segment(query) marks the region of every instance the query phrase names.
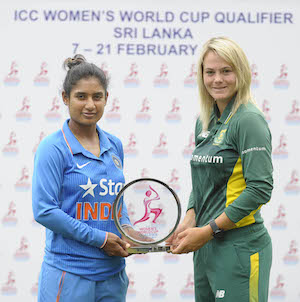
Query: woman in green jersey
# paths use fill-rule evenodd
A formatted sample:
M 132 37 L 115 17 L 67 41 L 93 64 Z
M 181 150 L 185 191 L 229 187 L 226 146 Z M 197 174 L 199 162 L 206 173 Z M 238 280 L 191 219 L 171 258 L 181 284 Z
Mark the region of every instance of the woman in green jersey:
M 229 38 L 220 37 L 211 39 L 205 43 L 198 65 L 198 85 L 200 96 L 200 118 L 196 121 L 195 138 L 195 149 L 191 158 L 192 190 L 185 218 L 174 234 L 168 241 L 174 254 L 194 252 L 194 273 L 196 302 L 207 302 L 219 300 L 234 302 L 254 301 L 267 302 L 270 270 L 272 261 L 272 245 L 270 237 L 264 225 L 260 212 L 261 207 L 270 200 L 273 187 L 271 151 L 271 134 L 264 116 L 253 100 L 250 90 L 251 82 L 251 72 L 248 61 L 242 49 Z

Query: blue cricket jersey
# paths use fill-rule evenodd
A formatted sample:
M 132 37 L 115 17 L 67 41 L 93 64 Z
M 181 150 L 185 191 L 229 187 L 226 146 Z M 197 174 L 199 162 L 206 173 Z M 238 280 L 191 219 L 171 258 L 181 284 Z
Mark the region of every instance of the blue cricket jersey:
M 44 261 L 50 265 L 62 270 L 76 274 L 88 279 L 96 281 L 104 280 L 123 269 L 126 261 L 122 257 L 108 256 L 101 248 L 106 241 L 107 232 L 111 232 L 121 236 L 114 223 L 112 212 L 112 205 L 117 194 L 124 185 L 123 164 L 124 157 L 122 144 L 119 139 L 97 127 L 100 143 L 101 155 L 97 157 L 82 147 L 69 128 L 67 119 L 62 129 L 46 137 L 40 144 L 35 155 L 32 188 L 32 200 L 34 217 L 36 221 L 46 227 L 46 241 Z M 126 208 L 122 208 L 121 224 L 130 224 Z

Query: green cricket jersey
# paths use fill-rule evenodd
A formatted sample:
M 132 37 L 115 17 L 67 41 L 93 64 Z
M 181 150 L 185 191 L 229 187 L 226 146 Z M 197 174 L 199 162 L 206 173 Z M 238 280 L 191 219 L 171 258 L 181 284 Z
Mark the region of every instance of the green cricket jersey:
M 261 206 L 270 200 L 273 184 L 272 172 L 273 170 L 271 156 L 272 151 L 271 140 L 271 134 L 262 112 L 252 103 L 240 106 L 234 115 L 231 110 L 235 99 L 231 99 L 220 118 L 217 106 L 215 106 L 207 132 L 202 131 L 201 120 L 197 120 L 195 132 L 195 149 L 192 155 L 191 163 L 192 181 L 192 190 L 189 201 L 188 209 L 195 208 L 197 226 L 204 226 L 212 219 L 217 217 L 223 212 L 239 227 L 263 222 L 260 212 Z

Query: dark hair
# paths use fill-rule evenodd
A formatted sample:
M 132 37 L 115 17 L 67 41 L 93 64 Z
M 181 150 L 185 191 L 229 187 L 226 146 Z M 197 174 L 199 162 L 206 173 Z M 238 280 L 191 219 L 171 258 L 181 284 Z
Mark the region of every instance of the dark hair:
M 67 97 L 70 97 L 71 89 L 76 85 L 78 81 L 84 78 L 88 78 L 93 77 L 97 78 L 104 89 L 106 94 L 109 81 L 104 72 L 98 67 L 95 64 L 87 62 L 84 56 L 77 53 L 73 58 L 68 58 L 64 61 L 63 66 L 67 70 L 67 74 L 63 83 L 63 88 L 65 92 Z

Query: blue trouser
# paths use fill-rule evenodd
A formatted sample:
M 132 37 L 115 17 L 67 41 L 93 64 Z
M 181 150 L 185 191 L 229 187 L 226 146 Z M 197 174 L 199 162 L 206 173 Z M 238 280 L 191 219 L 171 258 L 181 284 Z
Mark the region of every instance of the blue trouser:
M 38 302 L 94 302 L 125 302 L 128 285 L 128 278 L 126 274 L 125 269 L 114 275 L 109 279 L 102 281 L 92 281 L 71 273 L 65 272 L 58 269 L 43 262 L 39 278 Z

